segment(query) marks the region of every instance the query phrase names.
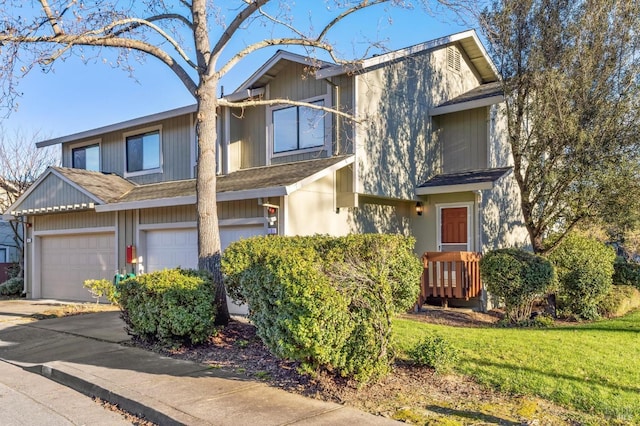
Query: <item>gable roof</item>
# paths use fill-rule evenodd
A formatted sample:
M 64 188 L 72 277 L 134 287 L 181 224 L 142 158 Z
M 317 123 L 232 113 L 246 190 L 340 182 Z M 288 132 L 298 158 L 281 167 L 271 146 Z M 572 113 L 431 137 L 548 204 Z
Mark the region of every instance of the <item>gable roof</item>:
M 493 82 L 498 80 L 498 73 L 496 68 L 474 30 L 469 30 L 462 32 L 450 35 L 429 41 L 405 48 L 379 55 L 353 63 L 344 65 L 337 65 L 321 69 L 316 72 L 316 79 L 326 78 L 339 75 L 361 71 L 419 53 L 443 47 L 450 44 L 457 43 L 465 53 L 478 72 L 483 83 Z
M 463 192 L 487 189 L 491 189 L 496 181 L 512 170 L 511 166 L 510 167 L 496 168 L 466 171 L 448 174 L 442 174 L 434 176 L 416 188 L 416 195 L 423 195 L 458 192 Z
M 281 50 L 278 50 L 275 54 L 260 67 L 231 94 L 224 98 L 233 97 L 235 95 L 244 93 L 249 89 L 265 86 L 269 81 L 273 79 L 284 66 L 283 61 L 287 61 L 317 68 L 325 68 L 335 65 L 335 64 L 307 56 Z
M 69 168 L 51 167 L 7 210 L 7 216 L 15 216 L 95 209 L 98 212 L 192 204 L 196 204 L 196 183 L 195 179 L 146 184 L 136 184 L 117 175 Z M 241 170 L 217 177 L 217 201 L 227 201 L 287 195 L 354 162 L 353 154 Z M 55 201 L 55 196 L 44 204 L 40 204 L 35 208 L 20 209 L 21 205 L 38 189 L 40 184 L 53 175 L 66 184 L 88 197 L 71 205 Z

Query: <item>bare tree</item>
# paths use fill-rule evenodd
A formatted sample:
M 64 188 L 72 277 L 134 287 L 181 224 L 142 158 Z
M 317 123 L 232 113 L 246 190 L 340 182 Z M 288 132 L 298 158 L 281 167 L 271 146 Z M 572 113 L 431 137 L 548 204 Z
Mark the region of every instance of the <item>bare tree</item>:
M 639 174 L 640 112 L 638 108 L 640 65 L 640 3 L 636 0 L 496 0 L 480 16 L 481 25 L 490 43 L 490 49 L 501 75 L 506 100 L 505 105 L 509 142 L 513 153 L 515 178 L 519 186 L 524 220 L 534 251 L 540 253 L 548 252 L 573 228 L 583 221 L 600 216 L 607 221 L 628 219 L 628 214 L 613 214 L 632 205 L 626 201 L 640 198 Z M 547 238 L 554 233 L 557 238 Z
M 150 0 L 138 2 L 101 0 L 80 2 L 73 0 L 26 2 L 14 0 L 5 2 L 0 9 L 0 73 L 3 78 L 4 100 L 14 99 L 16 80 L 35 67 L 47 69 L 57 60 L 78 53 L 87 57 L 102 48 L 115 49 L 120 55 L 117 64 L 124 68 L 130 68 L 129 59 L 136 57 L 154 57 L 172 70 L 197 101 L 196 126 L 199 154 L 197 169 L 198 267 L 212 272 L 217 290 L 218 322 L 224 324 L 229 320 L 220 265 L 220 242 L 216 201 L 216 132 L 217 108 L 228 106 L 243 108 L 255 106 L 294 103 L 288 99 L 249 99 L 239 103 L 217 98 L 220 79 L 233 70 L 236 65 L 252 53 L 276 46 L 301 46 L 313 57 L 317 52 L 323 52 L 338 63 L 344 63 L 326 37 L 336 25 L 360 10 L 385 4 L 397 7 L 414 7 L 409 0 L 325 0 L 325 7 L 333 13 L 333 17 L 314 31 L 308 21 L 300 27 L 294 18 L 293 10 L 305 7 L 278 0 L 243 0 L 225 1 L 199 0 Z M 250 42 L 227 53 L 231 41 L 242 33 Z M 342 112 L 312 103 L 305 106 L 349 117 Z M 428 8 L 429 0 L 419 0 L 412 2 Z M 450 0 L 433 0 L 434 4 L 451 5 Z
M 38 149 L 34 144 L 44 136 L 37 132 L 28 135 L 18 129 L 10 136 L 0 127 L 0 212 L 5 212 L 29 187 L 48 166 L 56 165 L 59 161 L 59 153 L 51 148 Z M 16 247 L 19 253 L 20 274 L 22 274 L 24 245 L 22 229 L 22 223 L 18 221 L 9 221 L 12 232 L 12 241 L 1 241 L 4 245 Z

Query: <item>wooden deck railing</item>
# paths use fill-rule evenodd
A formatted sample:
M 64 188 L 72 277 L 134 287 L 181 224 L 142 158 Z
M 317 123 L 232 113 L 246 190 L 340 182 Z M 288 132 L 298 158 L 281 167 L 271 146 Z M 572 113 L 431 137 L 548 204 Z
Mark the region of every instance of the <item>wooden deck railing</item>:
M 470 252 L 426 252 L 422 257 L 424 267 L 419 304 L 422 305 L 428 297 L 437 297 L 445 299 L 452 298 L 469 300 L 480 295 L 482 288 L 479 270 L 480 253 Z

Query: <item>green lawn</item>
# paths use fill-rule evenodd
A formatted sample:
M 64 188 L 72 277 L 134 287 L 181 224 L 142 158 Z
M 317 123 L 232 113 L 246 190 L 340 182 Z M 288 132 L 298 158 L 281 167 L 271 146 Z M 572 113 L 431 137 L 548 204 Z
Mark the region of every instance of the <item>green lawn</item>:
M 640 310 L 621 318 L 571 326 L 543 329 L 492 328 L 463 328 L 423 323 L 404 319 L 394 320 L 394 334 L 400 349 L 405 350 L 413 345 L 424 334 L 434 331 L 450 340 L 461 352 L 461 360 L 455 371 L 476 378 L 479 382 L 487 384 L 506 392 L 528 395 L 535 395 L 585 412 L 603 415 L 607 417 L 640 424 Z

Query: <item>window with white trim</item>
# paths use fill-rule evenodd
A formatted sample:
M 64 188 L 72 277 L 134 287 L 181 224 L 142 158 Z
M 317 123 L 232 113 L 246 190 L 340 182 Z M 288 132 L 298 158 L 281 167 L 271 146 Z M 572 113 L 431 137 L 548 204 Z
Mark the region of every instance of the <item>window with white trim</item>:
M 161 163 L 161 145 L 160 130 L 156 129 L 145 132 L 126 136 L 126 173 L 131 174 L 147 173 L 160 171 Z
M 83 169 L 91 171 L 100 171 L 100 148 L 99 144 L 92 144 L 75 148 L 72 149 L 72 167 L 78 169 Z
M 271 118 L 273 126 L 273 153 L 276 154 L 313 148 L 322 147 L 325 145 L 326 135 L 326 112 L 321 110 L 305 106 L 284 106 L 280 108 L 274 108 L 271 112 Z M 315 105 L 320 106 L 325 106 L 325 99 L 319 99 L 308 103 Z
M 5 248 L 0 248 L 0 263 L 7 263 L 7 249 Z

